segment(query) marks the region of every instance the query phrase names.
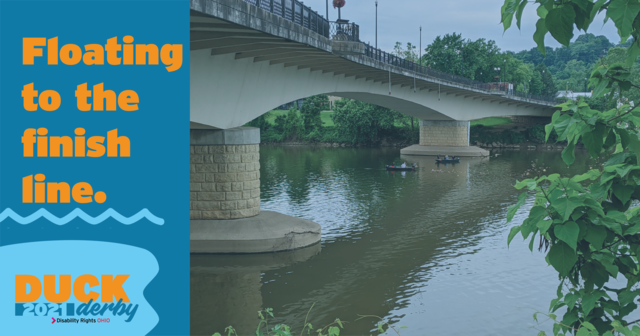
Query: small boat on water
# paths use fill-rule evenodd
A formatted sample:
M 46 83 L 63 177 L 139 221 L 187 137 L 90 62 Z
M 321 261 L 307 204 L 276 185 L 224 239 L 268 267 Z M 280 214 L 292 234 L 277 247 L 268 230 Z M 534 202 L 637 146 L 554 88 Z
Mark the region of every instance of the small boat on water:
M 394 166 L 386 165 L 386 170 L 389 171 L 414 171 L 416 168 L 416 166 L 407 167 L 403 168 L 399 166 Z
M 458 163 L 460 162 L 460 158 L 456 157 L 455 158 L 449 159 L 436 159 L 436 163 Z

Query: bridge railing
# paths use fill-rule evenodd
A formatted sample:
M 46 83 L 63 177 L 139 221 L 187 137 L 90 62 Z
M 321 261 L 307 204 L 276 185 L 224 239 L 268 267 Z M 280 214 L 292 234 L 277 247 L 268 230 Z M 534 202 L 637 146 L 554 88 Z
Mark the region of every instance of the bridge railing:
M 244 1 L 276 15 L 286 19 L 311 30 L 330 39 L 330 25 L 329 21 L 313 10 L 309 7 L 305 6 L 302 2 L 295 0 L 244 0 Z
M 315 11 L 296 0 L 242 0 L 253 5 L 311 30 L 327 38 L 334 40 L 360 42 L 358 25 L 354 23 L 338 22 L 330 22 Z M 513 90 L 505 90 L 503 86 L 497 86 L 493 84 L 480 82 L 463 77 L 446 73 L 423 66 L 373 47 L 365 42 L 365 55 L 384 63 L 396 66 L 428 76 L 447 81 L 472 87 L 481 90 L 517 96 L 519 97 L 555 103 L 555 97 L 540 96 Z
M 365 55 L 381 62 L 403 68 L 427 76 L 467 86 L 470 86 L 476 89 L 487 91 L 512 95 L 528 99 L 532 99 L 556 103 L 555 97 L 542 96 L 514 90 L 508 90 L 505 86 L 501 86 L 490 83 L 485 83 L 477 81 L 460 76 L 450 74 L 423 66 L 414 62 L 386 52 L 371 46 L 365 42 Z
M 353 23 L 343 22 L 337 21 L 339 22 L 330 22 L 330 38 L 333 40 L 345 41 L 360 42 L 359 33 L 359 25 Z

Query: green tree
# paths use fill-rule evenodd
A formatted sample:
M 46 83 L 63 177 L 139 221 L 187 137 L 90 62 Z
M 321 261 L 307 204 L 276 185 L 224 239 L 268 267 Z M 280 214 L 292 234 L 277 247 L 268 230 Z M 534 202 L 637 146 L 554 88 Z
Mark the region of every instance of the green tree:
M 540 95 L 547 96 L 556 96 L 557 92 L 556 84 L 554 82 L 553 77 L 551 73 L 544 64 L 545 63 L 540 63 L 535 69 L 540 75 L 541 87 L 540 91 Z
M 640 208 L 636 205 L 640 198 L 640 108 L 627 105 L 615 106 L 608 110 L 598 111 L 584 101 L 568 101 L 560 106 L 545 129 L 547 139 L 553 131 L 558 135 L 558 140 L 568 142 L 561 157 L 568 166 L 575 162 L 575 146 L 580 140 L 594 159 L 603 160 L 604 164 L 581 175 L 566 177 L 555 174 L 525 180 L 516 184 L 517 189 L 526 188 L 535 194 L 534 204 L 522 225 L 513 227 L 508 237 L 508 243 L 520 232 L 525 240 L 530 237 L 530 250 L 537 236 L 540 250 L 548 251 L 545 259 L 558 273 L 560 281 L 556 299 L 552 300 L 549 316 L 555 323 L 553 329 L 554 335 L 566 334 L 585 335 L 640 335 L 640 326 L 628 317 L 638 306 L 640 275 L 638 256 L 640 252 Z M 536 0 L 538 19 L 534 38 L 541 53 L 545 54 L 544 37 L 548 33 L 561 44 L 569 46 L 575 27 L 586 32 L 597 13 L 603 12 L 607 20 L 613 21 L 623 42 L 633 35 L 635 42 L 640 34 L 640 0 L 564 0 L 560 1 Z M 640 83 L 631 76 L 632 67 L 640 53 L 640 44 L 634 42 L 626 50 L 625 63 L 600 63 L 589 77 L 594 99 L 620 97 Z M 511 26 L 514 16 L 519 28 L 523 9 L 529 3 L 525 0 L 505 0 L 501 13 L 505 30 Z M 507 221 L 511 220 L 519 207 L 525 203 L 527 192 L 523 192 L 507 214 Z M 561 308 L 566 309 L 561 319 L 555 313 Z M 611 281 L 624 276 L 626 281 Z
M 390 130 L 394 128 L 396 120 L 400 120 L 405 117 L 398 112 L 379 106 L 359 101 L 346 99 L 341 99 L 335 103 L 335 112 L 332 117 L 337 131 L 343 138 L 354 144 L 370 144 L 379 141 L 379 136 L 381 132 Z
M 418 62 L 419 57 L 417 47 L 411 43 L 409 41 L 406 45 L 406 49 L 403 47 L 401 42 L 396 42 L 395 46 L 394 47 L 394 51 L 391 53 L 393 54 L 404 59 L 406 59 L 414 62 Z
M 322 128 L 322 123 L 320 113 L 325 110 L 329 109 L 329 99 L 327 95 L 317 95 L 310 97 L 306 98 L 302 107 L 300 111 L 303 121 L 305 132 L 307 134 L 317 131 Z

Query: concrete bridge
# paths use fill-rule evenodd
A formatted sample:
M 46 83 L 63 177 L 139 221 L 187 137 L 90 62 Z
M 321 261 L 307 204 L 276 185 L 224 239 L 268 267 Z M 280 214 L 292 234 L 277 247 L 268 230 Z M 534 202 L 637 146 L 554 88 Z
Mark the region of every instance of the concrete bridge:
M 450 154 L 475 156 L 489 152 L 469 145 L 470 120 L 493 116 L 550 116 L 554 110 L 552 101 L 540 97 L 494 90 L 490 85 L 432 70 L 375 49 L 359 41 L 357 25 L 330 23 L 295 0 L 191 0 L 191 188 L 192 252 L 260 252 L 293 249 L 319 240 L 320 232 L 318 224 L 293 221 L 276 214 L 260 213 L 258 144 L 260 130 L 240 127 L 276 107 L 288 102 L 318 94 L 325 94 L 360 100 L 393 109 L 420 119 L 420 144 L 402 150 L 402 154 L 425 155 L 441 153 L 444 146 Z M 279 229 L 274 232 L 274 223 L 289 223 Z M 257 221 L 263 229 L 255 230 Z

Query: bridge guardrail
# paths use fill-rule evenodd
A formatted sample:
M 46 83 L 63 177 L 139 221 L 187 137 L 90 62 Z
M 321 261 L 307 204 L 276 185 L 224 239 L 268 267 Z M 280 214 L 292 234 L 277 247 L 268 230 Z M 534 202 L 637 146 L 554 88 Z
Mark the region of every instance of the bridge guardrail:
M 555 103 L 556 101 L 555 97 L 542 96 L 514 90 L 504 90 L 491 83 L 485 83 L 477 81 L 460 76 L 450 74 L 426 67 L 409 60 L 394 55 L 373 47 L 365 42 L 365 55 L 381 62 L 396 66 L 428 76 L 463 85 L 470 86 L 476 89 L 516 96 L 523 98 L 543 101 Z
M 242 0 L 271 13 L 286 19 L 311 30 L 327 38 L 330 38 L 330 25 L 329 21 L 316 12 L 309 7 L 305 6 L 302 2 L 295 0 Z
M 527 99 L 556 103 L 556 98 L 531 94 L 519 91 L 496 88 L 495 84 L 480 82 L 463 77 L 446 73 L 423 66 L 373 47 L 359 40 L 359 25 L 354 23 L 338 22 L 330 22 L 315 11 L 296 0 L 242 0 L 248 3 L 309 29 L 325 37 L 333 40 L 359 42 L 365 44 L 365 55 L 381 62 L 396 66 L 428 76 L 458 84 L 469 86 L 481 90 L 515 96 Z
M 337 21 L 339 22 L 330 22 L 330 38 L 333 40 L 344 41 L 361 42 L 359 38 L 359 25 L 353 23 L 343 22 Z

